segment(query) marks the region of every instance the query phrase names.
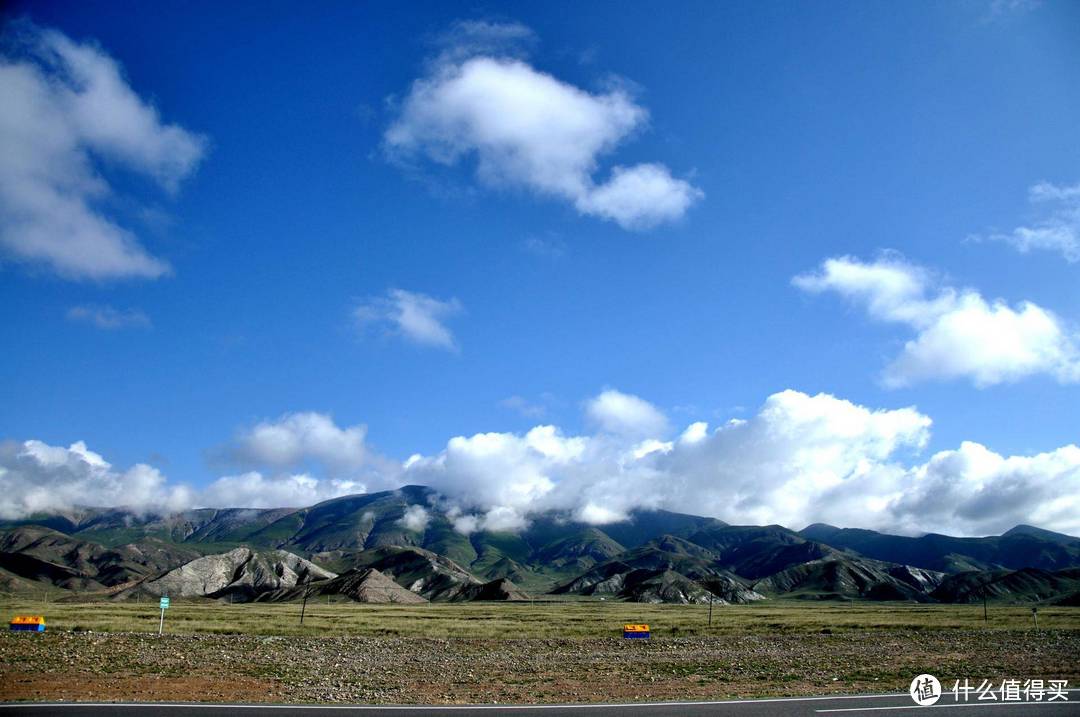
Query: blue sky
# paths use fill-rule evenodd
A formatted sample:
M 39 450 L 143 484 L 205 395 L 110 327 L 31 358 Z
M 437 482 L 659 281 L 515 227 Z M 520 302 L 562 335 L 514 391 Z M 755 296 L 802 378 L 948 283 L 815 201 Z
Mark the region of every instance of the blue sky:
M 60 38 L 119 65 L 137 117 L 156 109 L 142 141 L 102 140 L 94 130 L 124 109 L 107 101 L 70 149 L 108 191 L 81 195 L 94 215 L 122 228 L 148 266 L 105 269 L 94 246 L 82 259 L 30 256 L 20 191 L 6 195 L 0 249 L 1 438 L 62 448 L 81 440 L 119 475 L 140 463 L 161 472 L 156 484 L 205 490 L 223 475 L 339 480 L 354 488 L 426 479 L 484 515 L 501 506 L 526 516 L 533 505 L 623 511 L 602 491 L 543 501 L 553 486 L 604 483 L 612 468 L 529 467 L 525 504 L 505 497 L 521 463 L 454 473 L 447 439 L 489 432 L 518 439 L 536 425 L 555 425 L 563 437 L 635 434 L 611 427 L 602 392 L 649 402 L 611 404 L 656 430 L 632 437 L 670 442 L 693 422 L 766 421 L 769 397 L 786 390 L 833 397 L 874 412 L 915 407 L 933 426 L 903 429 L 830 474 L 844 483 L 864 459 L 901 472 L 882 492 L 874 527 L 974 531 L 1004 528 L 1015 515 L 972 506 L 926 524 L 899 507 L 935 456 L 972 441 L 1003 457 L 1054 454 L 1053 469 L 1016 465 L 998 470 L 1005 484 L 1022 474 L 1041 505 L 1063 493 L 1080 501 L 1080 464 L 1062 450 L 1078 441 L 1077 242 L 1080 225 L 1080 7 L 1073 2 L 687 3 L 659 10 L 646 4 L 332 4 L 301 18 L 292 5 L 162 4 L 151 13 L 109 3 L 12 3 L 7 10 L 5 64 L 37 68 L 44 88 L 63 74 L 26 47 Z M 283 460 L 237 455 L 259 426 L 283 426 L 300 411 L 329 417 L 335 430 L 362 425 L 365 459 L 336 461 L 310 446 Z M 808 507 L 758 509 L 771 499 L 738 492 L 746 511 L 715 508 L 726 519 L 805 521 L 834 514 Z M 555 123 L 520 129 L 517 91 L 541 93 Z M 650 504 L 687 510 L 702 494 L 688 488 L 676 497 L 649 488 Z M 649 187 L 615 185 L 616 167 L 655 169 Z M 1002 487 L 968 471 L 949 486 L 982 495 Z M 572 140 L 556 131 L 562 113 L 588 122 Z M 1061 505 L 1042 520 L 1061 529 L 1080 530 Z M 403 478 L 400 464 L 415 452 L 434 465 Z M 0 180 L 20 188 L 31 170 L 8 167 Z M 13 458 L 6 480 L 29 483 L 33 474 Z M 705 493 L 726 474 L 701 468 Z M 510 144 L 491 150 L 489 132 L 505 132 Z M 111 500 L 89 488 L 80 501 Z M 738 449 L 740 471 L 757 470 Z M 218 497 L 251 502 L 250 491 Z M 837 438 L 827 451 L 855 450 Z M 897 295 L 893 280 L 915 281 Z

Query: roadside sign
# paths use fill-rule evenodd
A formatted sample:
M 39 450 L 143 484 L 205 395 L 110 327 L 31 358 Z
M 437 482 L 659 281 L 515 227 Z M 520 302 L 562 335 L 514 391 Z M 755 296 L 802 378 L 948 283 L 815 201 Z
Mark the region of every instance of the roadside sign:
M 44 616 L 36 616 L 18 615 L 13 617 L 9 626 L 11 631 L 45 632 L 46 628 Z
M 163 632 L 163 626 L 165 610 L 170 607 L 170 598 L 167 596 L 161 596 L 159 604 L 160 609 L 159 632 L 159 637 Z
M 650 638 L 650 629 L 648 624 L 624 624 L 623 631 L 623 637 L 626 639 L 646 639 Z

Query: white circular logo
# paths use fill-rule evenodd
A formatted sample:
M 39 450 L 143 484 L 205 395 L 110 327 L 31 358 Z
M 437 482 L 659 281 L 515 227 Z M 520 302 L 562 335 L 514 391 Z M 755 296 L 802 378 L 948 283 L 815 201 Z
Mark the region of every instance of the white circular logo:
M 929 706 L 934 704 L 941 698 L 941 685 L 937 678 L 932 675 L 926 674 L 921 674 L 914 678 L 910 685 L 909 692 L 914 702 L 921 706 Z

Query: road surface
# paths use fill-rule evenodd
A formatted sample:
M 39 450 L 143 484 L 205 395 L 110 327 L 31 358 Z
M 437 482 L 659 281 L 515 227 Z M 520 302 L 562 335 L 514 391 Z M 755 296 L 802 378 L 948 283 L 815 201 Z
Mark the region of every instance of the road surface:
M 973 694 L 967 703 L 947 694 L 936 705 L 922 707 L 915 704 L 908 694 L 690 702 L 605 704 L 586 705 L 460 706 L 253 705 L 220 705 L 177 703 L 32 703 L 0 705 L 0 717 L 32 717 L 206 717 L 605 717 L 624 715 L 631 717 L 884 717 L 889 714 L 910 715 L 915 711 L 945 715 L 962 710 L 957 717 L 1051 717 L 1080 716 L 1080 690 L 1069 690 L 1069 701 L 1039 702 L 977 702 Z

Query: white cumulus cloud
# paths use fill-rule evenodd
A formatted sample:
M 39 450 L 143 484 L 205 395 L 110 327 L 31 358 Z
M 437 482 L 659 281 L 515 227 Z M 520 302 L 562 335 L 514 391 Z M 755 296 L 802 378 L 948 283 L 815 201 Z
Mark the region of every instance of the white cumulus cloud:
M 365 441 L 367 430 L 365 425 L 339 427 L 329 415 L 313 412 L 300 412 L 284 415 L 275 420 L 261 422 L 240 432 L 226 451 L 229 457 L 240 464 L 274 468 L 293 468 L 310 461 L 317 462 L 333 472 L 355 471 L 368 463 L 369 453 Z
M 792 281 L 799 289 L 814 293 L 833 291 L 866 308 L 869 315 L 876 320 L 908 325 L 916 334 L 886 369 L 883 377 L 886 386 L 901 387 L 928 380 L 968 379 L 979 388 L 1014 381 L 1045 373 L 1066 384 L 1080 380 L 1080 354 L 1075 333 L 1054 313 L 1027 300 L 1011 306 L 1002 299 L 987 300 L 977 290 L 939 285 L 927 270 L 890 256 L 867 264 L 849 256 L 827 259 L 818 272 L 797 276 Z
M 193 172 L 206 153 L 207 140 L 176 125 L 163 122 L 157 109 L 130 88 L 118 63 L 96 45 L 76 43 L 61 33 L 20 22 L 10 36 L 14 40 L 0 60 L 0 175 L 0 250 L 13 260 L 47 268 L 66 278 L 103 280 L 127 277 L 156 278 L 170 271 L 167 262 L 151 255 L 132 232 L 119 224 L 100 207 L 113 191 L 98 169 L 100 165 L 120 166 L 156 181 L 166 192 L 175 192 L 181 181 Z
M 464 43 L 449 51 L 444 50 L 427 75 L 415 81 L 403 101 L 399 117 L 385 132 L 386 147 L 394 156 L 404 158 L 423 156 L 439 164 L 452 165 L 466 157 L 475 157 L 479 181 L 492 187 L 517 186 L 570 202 L 581 213 L 611 220 L 628 229 L 643 229 L 681 217 L 692 204 L 704 196 L 701 190 L 674 176 L 665 166 L 653 163 L 614 168 L 606 181 L 596 182 L 599 159 L 648 123 L 648 113 L 622 88 L 594 94 L 538 70 L 525 61 L 489 44 Z M 521 26 L 512 26 L 497 39 L 522 32 Z M 487 24 L 486 38 L 497 36 Z
M 612 389 L 608 389 L 588 401 L 585 406 L 587 418 L 595 425 L 604 431 L 616 434 L 635 436 L 653 436 L 665 433 L 668 425 L 667 417 L 652 404 L 639 397 Z
M 377 326 L 417 344 L 454 351 L 459 349 L 452 331 L 444 323 L 445 319 L 461 312 L 463 308 L 458 299 L 440 300 L 424 294 L 397 289 L 390 289 L 385 296 L 370 298 L 362 302 L 354 309 L 353 315 L 359 327 Z
M 238 474 L 220 477 L 198 496 L 199 505 L 250 507 L 292 507 L 305 506 L 340 496 L 396 487 L 400 465 L 373 450 L 366 442 L 367 430 L 366 425 L 338 426 L 330 415 L 315 412 L 297 412 L 262 421 L 237 433 L 231 442 L 217 449 L 216 456 L 228 463 L 248 470 Z
M 1080 447 L 1070 445 L 1032 456 L 1003 456 L 978 443 L 964 441 L 958 449 L 938 452 L 926 463 L 910 470 L 904 491 L 887 507 L 897 525 L 934 531 L 928 526 L 945 525 L 957 533 L 969 535 L 997 534 L 1019 523 L 1056 527 L 1072 535 L 1080 532 Z
M 195 492 L 185 486 L 170 486 L 162 472 L 146 464 L 137 464 L 126 470 L 117 470 L 99 454 L 89 450 L 84 442 L 78 441 L 68 447 L 52 446 L 37 440 L 21 442 L 7 441 L 0 444 L 0 518 L 13 519 L 39 512 L 63 512 L 82 506 L 124 506 L 139 512 L 176 512 L 190 507 L 195 501 Z

